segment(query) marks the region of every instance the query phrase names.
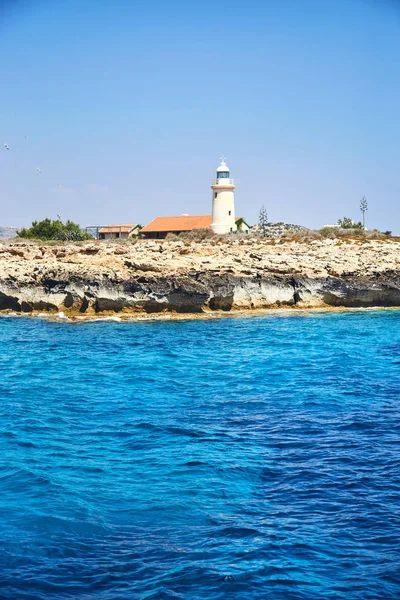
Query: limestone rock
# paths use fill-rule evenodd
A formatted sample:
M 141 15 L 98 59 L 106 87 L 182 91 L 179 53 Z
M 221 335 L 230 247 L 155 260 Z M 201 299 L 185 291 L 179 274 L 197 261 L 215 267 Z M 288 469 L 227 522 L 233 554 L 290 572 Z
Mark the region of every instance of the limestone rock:
M 395 240 L 373 240 L 366 244 L 356 240 L 338 245 L 330 240 L 306 243 L 269 241 L 247 238 L 239 240 L 233 237 L 231 243 L 169 241 L 161 243 L 145 240 L 121 246 L 97 243 L 80 245 L 38 246 L 31 242 L 5 242 L 0 245 L 0 310 L 22 312 L 57 312 L 61 310 L 70 315 L 121 312 L 127 313 L 172 311 L 182 313 L 195 313 L 218 310 L 225 311 L 287 306 L 309 307 L 322 306 L 400 306 L 400 243 Z

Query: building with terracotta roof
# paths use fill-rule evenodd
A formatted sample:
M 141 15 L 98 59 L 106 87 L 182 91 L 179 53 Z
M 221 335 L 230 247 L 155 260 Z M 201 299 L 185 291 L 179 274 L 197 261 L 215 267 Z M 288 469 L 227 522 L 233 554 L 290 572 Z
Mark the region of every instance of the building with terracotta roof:
M 99 229 L 98 234 L 98 239 L 103 240 L 109 239 L 124 238 L 128 238 L 134 235 L 138 235 L 140 231 L 141 227 L 139 224 L 113 224 L 107 225 Z
M 183 232 L 187 232 L 198 229 L 206 229 L 210 228 L 212 220 L 212 215 L 202 215 L 198 216 L 180 215 L 182 216 L 168 217 L 157 217 L 150 223 L 141 230 L 141 235 L 147 238 L 160 239 L 165 238 L 168 233 L 178 234 Z
M 149 239 L 164 239 L 168 233 L 178 234 L 195 230 L 211 228 L 212 220 L 212 215 L 202 215 L 198 216 L 180 215 L 182 216 L 170 217 L 157 217 L 150 223 L 141 229 L 140 233 L 142 237 Z M 249 233 L 249 226 L 241 217 L 236 220 L 236 229 L 244 233 Z

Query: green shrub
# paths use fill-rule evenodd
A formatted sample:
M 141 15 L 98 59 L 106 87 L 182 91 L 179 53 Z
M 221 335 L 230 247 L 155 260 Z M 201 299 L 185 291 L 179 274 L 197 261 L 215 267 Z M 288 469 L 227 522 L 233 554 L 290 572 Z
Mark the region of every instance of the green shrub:
M 56 220 L 45 219 L 41 221 L 33 221 L 30 228 L 22 228 L 17 234 L 19 238 L 30 239 L 50 240 L 71 241 L 79 241 L 93 239 L 91 235 L 81 229 L 79 225 L 69 220 L 64 223 L 60 219 Z
M 347 217 L 342 218 L 344 219 L 339 219 L 338 222 L 338 227 L 342 229 L 349 229 L 364 230 L 364 225 L 360 222 L 356 223 L 351 219 Z

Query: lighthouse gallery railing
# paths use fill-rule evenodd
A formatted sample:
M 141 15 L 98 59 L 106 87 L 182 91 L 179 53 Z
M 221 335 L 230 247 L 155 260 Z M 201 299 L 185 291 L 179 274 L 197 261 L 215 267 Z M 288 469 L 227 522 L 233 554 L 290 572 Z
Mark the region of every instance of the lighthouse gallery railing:
M 212 186 L 219 186 L 217 185 L 223 186 L 228 184 L 230 185 L 234 185 L 234 179 L 224 178 L 219 178 L 221 179 L 216 179 L 212 181 Z

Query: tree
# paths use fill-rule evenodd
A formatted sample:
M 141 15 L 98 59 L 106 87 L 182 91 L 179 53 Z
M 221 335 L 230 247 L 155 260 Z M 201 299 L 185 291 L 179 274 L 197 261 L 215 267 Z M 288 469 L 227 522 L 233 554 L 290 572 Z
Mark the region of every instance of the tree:
M 93 239 L 90 234 L 82 230 L 79 225 L 69 220 L 67 220 L 64 224 L 61 219 L 53 220 L 46 218 L 41 221 L 33 221 L 30 228 L 24 228 L 18 231 L 17 235 L 21 238 L 28 239 L 54 240 L 67 241 L 78 241 L 90 239 Z
M 347 217 L 342 218 L 344 219 L 339 219 L 338 222 L 338 227 L 339 227 L 343 229 L 359 229 L 361 230 L 365 228 L 361 222 L 356 223 L 351 219 Z
M 360 210 L 362 214 L 362 221 L 363 229 L 365 229 L 365 213 L 368 209 L 368 205 L 367 198 L 364 196 L 363 196 L 360 202 Z
M 265 238 L 267 234 L 268 220 L 268 218 L 267 211 L 264 205 L 262 205 L 262 206 L 259 213 L 259 229 L 261 233 Z

